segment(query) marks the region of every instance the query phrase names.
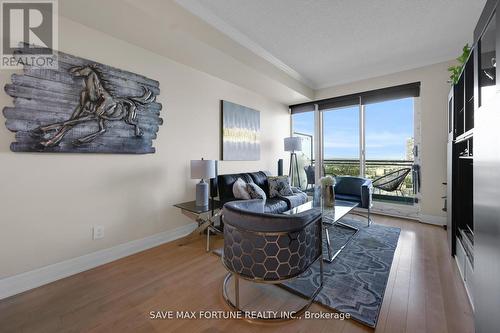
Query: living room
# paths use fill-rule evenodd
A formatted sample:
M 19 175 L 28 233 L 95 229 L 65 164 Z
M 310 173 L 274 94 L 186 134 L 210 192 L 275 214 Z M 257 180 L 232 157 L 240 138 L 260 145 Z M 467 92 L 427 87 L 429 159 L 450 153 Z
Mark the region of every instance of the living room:
M 497 120 L 496 50 L 500 34 L 495 15 L 498 0 L 354 1 L 107 0 L 2 1 L 1 103 L 5 125 L 0 127 L 0 222 L 0 332 L 220 332 L 224 331 L 443 332 L 495 332 L 500 299 L 500 252 L 496 170 L 499 138 L 492 126 Z

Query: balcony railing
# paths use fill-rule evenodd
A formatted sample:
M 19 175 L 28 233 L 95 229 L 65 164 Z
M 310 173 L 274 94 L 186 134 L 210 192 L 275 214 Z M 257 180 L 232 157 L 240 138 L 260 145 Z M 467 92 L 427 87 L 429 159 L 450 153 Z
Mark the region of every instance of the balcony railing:
M 374 188 L 374 200 L 397 202 L 413 204 L 415 201 L 413 172 L 409 172 L 402 182 L 401 186 L 398 190 L 390 192 Z M 365 167 L 366 178 L 374 180 L 378 178 L 400 169 L 409 168 L 411 169 L 414 164 L 414 161 L 408 160 L 366 160 L 366 169 Z M 326 159 L 324 162 L 324 166 L 325 174 L 337 176 L 347 175 L 354 176 L 359 176 L 360 172 L 360 161 L 353 159 Z

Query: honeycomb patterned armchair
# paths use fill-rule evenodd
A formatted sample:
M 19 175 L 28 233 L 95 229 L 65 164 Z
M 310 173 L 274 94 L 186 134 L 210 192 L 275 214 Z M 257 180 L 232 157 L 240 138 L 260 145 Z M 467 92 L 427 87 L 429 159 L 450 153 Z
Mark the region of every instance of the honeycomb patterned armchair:
M 229 272 L 224 280 L 223 293 L 226 302 L 235 310 L 247 313 L 252 312 L 247 309 L 240 308 L 239 295 L 239 278 L 259 283 L 268 283 L 275 284 L 296 277 L 307 270 L 313 263 L 319 260 L 320 268 L 320 285 L 303 307 L 294 312 L 298 316 L 308 308 L 323 286 L 322 233 L 322 225 L 321 212 L 317 210 L 311 210 L 295 215 L 274 214 L 264 213 L 264 200 L 246 200 L 226 203 L 223 208 L 222 217 L 225 225 L 224 232 L 224 250 L 222 258 L 223 263 Z M 234 296 L 233 301 L 227 291 L 227 286 L 232 278 L 234 283 Z M 266 320 L 281 320 L 285 318 L 269 318 Z M 259 318 L 245 318 L 251 320 L 263 320 Z

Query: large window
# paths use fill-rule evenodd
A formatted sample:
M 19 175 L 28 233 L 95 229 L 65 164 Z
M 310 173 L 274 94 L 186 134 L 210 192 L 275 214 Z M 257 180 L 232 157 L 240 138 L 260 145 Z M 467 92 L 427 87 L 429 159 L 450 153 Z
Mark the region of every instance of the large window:
M 292 116 L 293 135 L 296 136 L 302 137 L 303 143 L 303 148 L 301 156 L 308 161 L 305 162 L 311 164 L 314 159 L 314 112 L 305 112 L 303 113 L 299 113 Z
M 360 161 L 359 110 L 359 105 L 332 109 L 323 111 L 323 151 L 325 170 L 326 174 L 359 176 L 360 172 Z
M 412 168 L 414 161 L 414 98 L 394 100 L 365 105 L 365 176 L 373 180 L 378 179 L 377 183 L 393 182 L 375 189 L 375 193 L 379 199 L 388 196 L 396 196 L 409 197 L 413 196 Z
M 415 128 L 414 101 L 419 95 L 420 83 L 400 86 L 324 100 L 298 106 L 292 106 L 293 128 L 294 135 L 308 137 L 319 145 L 322 155 L 315 159 L 312 147 L 307 149 L 310 154 L 310 166 L 319 160 L 322 164 L 323 173 L 338 176 L 360 176 L 372 179 L 375 185 L 374 198 L 412 204 L 415 196 L 414 179 L 415 161 L 414 157 L 415 147 Z M 314 110 L 318 110 L 317 117 Z
M 366 160 L 378 160 L 382 159 L 397 160 L 413 160 L 414 113 L 413 98 L 402 99 L 371 104 L 365 106 L 365 124 Z

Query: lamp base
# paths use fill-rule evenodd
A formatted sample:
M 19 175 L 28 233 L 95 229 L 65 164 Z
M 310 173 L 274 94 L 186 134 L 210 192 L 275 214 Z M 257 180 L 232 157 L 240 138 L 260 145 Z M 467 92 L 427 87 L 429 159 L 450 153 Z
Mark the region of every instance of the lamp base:
M 202 179 L 196 186 L 196 206 L 200 207 L 204 207 L 208 206 L 209 202 L 209 195 L 208 197 L 209 192 L 209 188 L 208 183 L 207 183 Z
M 290 183 L 293 187 L 295 183 L 294 181 L 295 179 L 293 178 L 297 177 L 297 179 L 298 185 L 295 185 L 296 186 L 300 188 L 301 187 L 301 183 L 299 169 L 298 161 L 297 156 L 295 152 L 291 152 L 290 157 L 290 162 L 289 171 Z

